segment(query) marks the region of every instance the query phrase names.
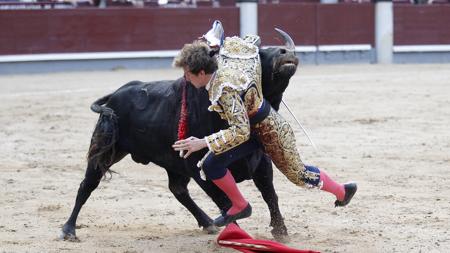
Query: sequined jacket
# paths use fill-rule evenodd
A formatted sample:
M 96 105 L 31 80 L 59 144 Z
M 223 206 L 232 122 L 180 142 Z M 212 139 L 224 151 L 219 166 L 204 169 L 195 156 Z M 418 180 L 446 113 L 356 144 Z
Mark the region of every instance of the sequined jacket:
M 229 128 L 220 131 L 205 137 L 209 150 L 217 155 L 227 151 L 241 144 L 250 138 L 250 125 L 249 118 L 256 114 L 263 103 L 263 97 L 261 83 L 261 65 L 259 55 L 259 50 L 255 43 L 260 40 L 258 36 L 248 36 L 243 39 L 236 37 L 230 37 L 226 38 L 217 58 L 218 62 L 218 69 L 207 87 L 211 104 L 208 110 L 218 112 L 222 119 L 227 120 Z

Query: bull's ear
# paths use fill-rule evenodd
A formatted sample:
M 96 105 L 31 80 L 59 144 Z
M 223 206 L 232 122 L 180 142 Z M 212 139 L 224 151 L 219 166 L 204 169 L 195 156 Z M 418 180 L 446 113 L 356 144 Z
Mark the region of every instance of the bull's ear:
M 255 46 L 257 46 L 259 49 L 261 45 L 261 40 L 258 36 L 258 38 L 255 42 L 255 44 L 254 42 Z

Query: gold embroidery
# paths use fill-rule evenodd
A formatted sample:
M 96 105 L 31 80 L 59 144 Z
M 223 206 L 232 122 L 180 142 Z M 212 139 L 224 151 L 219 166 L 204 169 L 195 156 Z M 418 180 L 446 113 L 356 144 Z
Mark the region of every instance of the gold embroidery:
M 258 47 L 260 46 L 260 37 L 256 35 L 247 35 L 244 37 L 244 41 L 245 41 L 254 45 Z
M 250 37 L 246 37 L 245 40 L 235 36 L 233 37 L 227 37 L 224 42 L 224 44 L 220 51 L 220 55 L 230 58 L 235 58 L 244 59 L 255 58 L 258 56 L 259 50 L 257 46 L 253 44 L 254 37 L 258 37 L 256 36 Z
M 261 66 L 257 48 L 254 44 L 260 39 L 256 35 L 243 40 L 236 37 L 226 38 L 218 57 L 218 69 L 209 89 L 209 97 L 212 105 L 208 109 L 219 113 L 222 119 L 227 120 L 230 127 L 219 132 L 206 137 L 209 149 L 216 154 L 220 154 L 237 146 L 248 140 L 250 133 L 249 116 L 253 116 L 262 105 L 263 101 L 261 82 Z M 290 125 L 272 108 L 268 116 L 261 122 L 253 126 L 251 130 L 257 133 L 267 153 L 271 158 L 278 169 L 293 183 L 299 186 L 312 186 L 305 183 L 306 179 L 313 180 L 319 178 L 318 174 L 307 171 L 300 157 L 296 147 L 294 134 Z
M 254 116 L 258 111 L 263 100 L 263 98 L 258 91 L 256 85 L 253 84 L 246 90 L 243 96 L 244 98 L 244 103 L 247 110 L 247 112 L 249 116 L 250 117 Z
M 250 125 L 248 115 L 243 102 L 237 91 L 227 87 L 223 90 L 222 95 L 219 99 L 219 104 L 214 108 L 220 107 L 219 113 L 222 118 L 228 121 L 229 128 L 225 129 L 206 137 L 206 140 L 211 151 L 213 151 L 216 155 L 227 151 L 243 143 L 249 139 L 250 135 Z
M 288 122 L 272 108 L 269 115 L 261 122 L 253 126 L 252 129 L 258 136 L 264 147 L 267 154 L 269 155 L 276 166 L 291 182 L 299 186 L 310 186 L 305 184 L 305 179 L 317 179 L 318 175 L 314 175 L 306 170 L 298 152 L 296 146 L 296 142 L 294 133 Z
M 217 58 L 218 64 L 218 69 L 209 89 L 209 95 L 212 106 L 215 106 L 221 95 L 224 88 L 229 87 L 234 89 L 241 93 L 245 92 L 249 87 L 254 85 L 257 89 L 258 99 L 252 106 L 260 107 L 262 103 L 261 71 L 261 67 L 258 48 L 255 45 L 236 37 L 226 38 L 223 46 Z M 253 108 L 247 108 L 250 112 Z

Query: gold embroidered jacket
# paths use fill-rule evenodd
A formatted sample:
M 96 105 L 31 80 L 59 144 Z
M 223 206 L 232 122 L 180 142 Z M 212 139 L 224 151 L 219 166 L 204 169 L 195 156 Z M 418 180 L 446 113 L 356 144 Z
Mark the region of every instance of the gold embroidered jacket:
M 208 110 L 218 112 L 222 119 L 227 120 L 229 128 L 220 131 L 209 136 L 205 137 L 209 150 L 217 155 L 229 150 L 241 144 L 250 138 L 250 125 L 249 118 L 256 114 L 263 103 L 263 99 L 261 83 L 261 66 L 258 47 L 254 44 L 259 40 L 259 36 L 248 36 L 243 39 L 236 37 L 230 37 L 226 38 L 217 58 L 218 62 L 218 69 L 207 88 L 211 105 Z

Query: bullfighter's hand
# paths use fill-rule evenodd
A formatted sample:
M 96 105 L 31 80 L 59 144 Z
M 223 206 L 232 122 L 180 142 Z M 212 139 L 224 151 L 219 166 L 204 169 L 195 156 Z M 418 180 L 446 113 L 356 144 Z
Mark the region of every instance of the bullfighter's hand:
M 185 139 L 177 141 L 171 146 L 173 147 L 175 151 L 182 151 L 186 150 L 187 152 L 183 157 L 185 160 L 192 153 L 207 147 L 207 144 L 205 140 L 194 137 L 190 137 Z

